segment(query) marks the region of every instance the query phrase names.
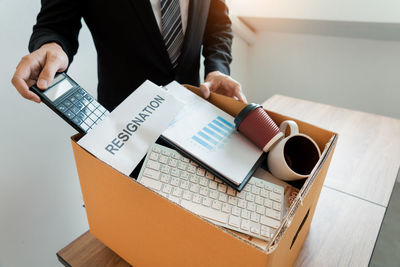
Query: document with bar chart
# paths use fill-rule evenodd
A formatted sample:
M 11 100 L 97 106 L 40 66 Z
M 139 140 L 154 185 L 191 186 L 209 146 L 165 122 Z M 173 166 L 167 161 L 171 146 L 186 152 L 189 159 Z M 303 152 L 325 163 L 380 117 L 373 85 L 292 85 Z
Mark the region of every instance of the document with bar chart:
M 263 152 L 239 133 L 234 126 L 234 118 L 225 112 L 190 91 L 176 82 L 174 82 L 164 87 L 166 91 L 186 104 L 163 133 L 162 136 L 172 143 L 177 146 L 203 163 L 214 171 L 217 172 L 237 186 L 247 179 L 251 176 L 251 172 L 259 162 Z

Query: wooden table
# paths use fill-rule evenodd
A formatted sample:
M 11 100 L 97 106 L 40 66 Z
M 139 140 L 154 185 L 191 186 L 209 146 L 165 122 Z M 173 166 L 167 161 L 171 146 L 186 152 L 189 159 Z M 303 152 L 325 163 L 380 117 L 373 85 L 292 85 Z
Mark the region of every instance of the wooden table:
M 329 130 L 339 133 L 339 139 L 335 153 L 331 163 L 309 233 L 295 265 L 300 266 L 367 266 L 370 259 L 389 200 L 400 164 L 400 120 L 316 103 L 283 96 L 275 95 L 265 102 L 263 106 L 270 110 L 294 117 Z M 87 232 L 56 254 L 64 265 L 76 267 L 85 266 L 130 266 L 117 255 Z

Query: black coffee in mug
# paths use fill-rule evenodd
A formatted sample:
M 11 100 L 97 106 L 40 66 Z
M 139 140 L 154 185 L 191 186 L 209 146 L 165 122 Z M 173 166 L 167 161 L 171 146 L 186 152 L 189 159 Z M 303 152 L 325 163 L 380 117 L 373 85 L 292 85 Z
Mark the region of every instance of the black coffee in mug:
M 316 147 L 309 139 L 305 137 L 300 135 L 296 135 L 289 138 L 286 143 L 284 149 L 284 157 L 287 164 L 295 173 L 302 175 L 309 175 L 315 166 L 319 159 L 319 152 Z

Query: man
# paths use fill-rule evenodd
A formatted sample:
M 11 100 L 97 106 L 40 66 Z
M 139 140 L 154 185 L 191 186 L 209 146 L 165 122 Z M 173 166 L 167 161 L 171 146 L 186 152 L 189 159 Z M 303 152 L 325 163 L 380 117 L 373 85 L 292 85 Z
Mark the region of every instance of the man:
M 232 35 L 231 24 L 228 15 L 228 10 L 224 0 L 120 0 L 116 1 L 102 0 L 42 0 L 42 7 L 33 30 L 29 45 L 30 54 L 22 58 L 12 79 L 12 83 L 23 97 L 36 102 L 40 102 L 40 98 L 27 88 L 36 82 L 39 88 L 46 89 L 53 79 L 55 73 L 65 71 L 71 63 L 78 48 L 78 38 L 82 17 L 91 31 L 98 55 L 98 101 L 109 110 L 114 109 L 121 102 L 136 88 L 147 79 L 159 85 L 165 85 L 173 80 L 199 86 L 200 51 L 203 51 L 206 79 L 200 87 L 204 97 L 208 97 L 211 90 L 246 101 L 239 84 L 228 76 L 230 71 Z

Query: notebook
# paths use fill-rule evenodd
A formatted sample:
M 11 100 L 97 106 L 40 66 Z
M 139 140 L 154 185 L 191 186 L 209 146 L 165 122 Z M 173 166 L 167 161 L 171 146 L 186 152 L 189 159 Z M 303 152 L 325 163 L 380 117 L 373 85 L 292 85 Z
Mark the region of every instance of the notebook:
M 234 117 L 233 117 L 174 81 L 163 88 L 170 94 L 185 104 L 183 108 L 169 124 L 167 128 L 162 134 L 163 139 L 179 151 L 201 165 L 219 178 L 223 180 L 232 187 L 239 191 L 243 188 L 262 161 L 265 159 L 265 153 L 234 129 Z

